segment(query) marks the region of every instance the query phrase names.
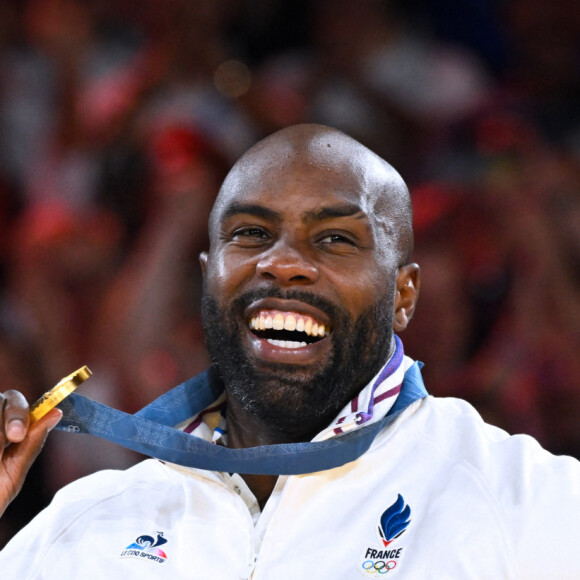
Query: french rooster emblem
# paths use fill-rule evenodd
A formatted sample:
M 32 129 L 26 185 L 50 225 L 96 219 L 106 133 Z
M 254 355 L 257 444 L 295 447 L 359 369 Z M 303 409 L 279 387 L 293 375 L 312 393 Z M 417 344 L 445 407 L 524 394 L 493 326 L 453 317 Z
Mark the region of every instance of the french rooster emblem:
M 131 545 L 127 546 L 126 550 L 135 549 L 154 554 L 166 560 L 167 556 L 164 551 L 158 547 L 168 542 L 163 536 L 163 532 L 157 532 L 157 538 L 147 535 L 143 535 L 137 538 Z

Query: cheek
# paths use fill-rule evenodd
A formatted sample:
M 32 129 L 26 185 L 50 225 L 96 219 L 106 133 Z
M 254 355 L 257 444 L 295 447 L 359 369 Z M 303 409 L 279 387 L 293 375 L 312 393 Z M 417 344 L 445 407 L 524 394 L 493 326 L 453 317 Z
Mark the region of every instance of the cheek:
M 213 271 L 212 279 L 213 281 L 213 286 L 219 289 L 224 288 L 228 286 L 228 282 L 231 280 L 233 273 L 226 262 L 222 260 L 218 260 Z
M 253 264 L 243 260 L 229 252 L 222 252 L 209 257 L 206 270 L 206 287 L 209 293 L 215 296 L 228 295 L 235 293 L 237 289 L 253 277 L 256 268 Z
M 352 272 L 346 273 L 339 280 L 335 278 L 330 284 L 339 296 L 339 300 L 344 304 L 354 319 L 356 319 L 364 312 L 374 305 L 394 300 L 395 290 L 395 283 L 394 276 L 390 276 L 376 268 L 374 272 L 370 272 L 366 275 L 360 272 Z

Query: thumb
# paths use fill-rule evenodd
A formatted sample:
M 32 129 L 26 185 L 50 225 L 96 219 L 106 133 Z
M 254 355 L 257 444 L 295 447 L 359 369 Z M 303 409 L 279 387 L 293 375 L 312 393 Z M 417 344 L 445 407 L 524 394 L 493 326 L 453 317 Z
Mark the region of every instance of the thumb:
M 2 468 L 0 468 L 0 514 L 20 491 L 30 468 L 43 447 L 49 432 L 55 427 L 62 417 L 62 411 L 55 408 L 42 418 L 31 426 L 26 436 L 21 442 L 9 444 L 4 450 L 2 457 Z

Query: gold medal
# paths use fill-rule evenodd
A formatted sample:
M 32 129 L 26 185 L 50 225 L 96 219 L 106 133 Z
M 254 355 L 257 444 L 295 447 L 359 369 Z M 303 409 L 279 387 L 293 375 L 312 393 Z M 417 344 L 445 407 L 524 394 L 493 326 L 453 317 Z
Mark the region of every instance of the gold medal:
M 87 366 L 84 366 L 64 378 L 35 402 L 30 409 L 30 418 L 31 422 L 35 422 L 41 418 L 71 393 L 83 382 L 90 377 L 92 373 Z

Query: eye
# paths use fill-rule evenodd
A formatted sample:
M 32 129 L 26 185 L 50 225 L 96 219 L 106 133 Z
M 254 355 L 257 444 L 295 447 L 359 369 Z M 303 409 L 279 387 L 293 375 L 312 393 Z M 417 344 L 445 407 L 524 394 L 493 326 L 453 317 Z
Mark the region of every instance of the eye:
M 261 228 L 253 227 L 246 227 L 244 228 L 240 228 L 234 231 L 233 237 L 261 237 L 265 235 L 265 232 Z
M 234 230 L 231 236 L 231 240 L 243 244 L 252 244 L 267 241 L 270 237 L 267 231 L 262 228 L 254 226 L 244 226 L 246 227 L 241 227 Z
M 319 239 L 318 243 L 323 245 L 327 245 L 346 244 L 352 246 L 356 246 L 355 242 L 350 238 L 342 234 L 334 233 L 330 233 Z

